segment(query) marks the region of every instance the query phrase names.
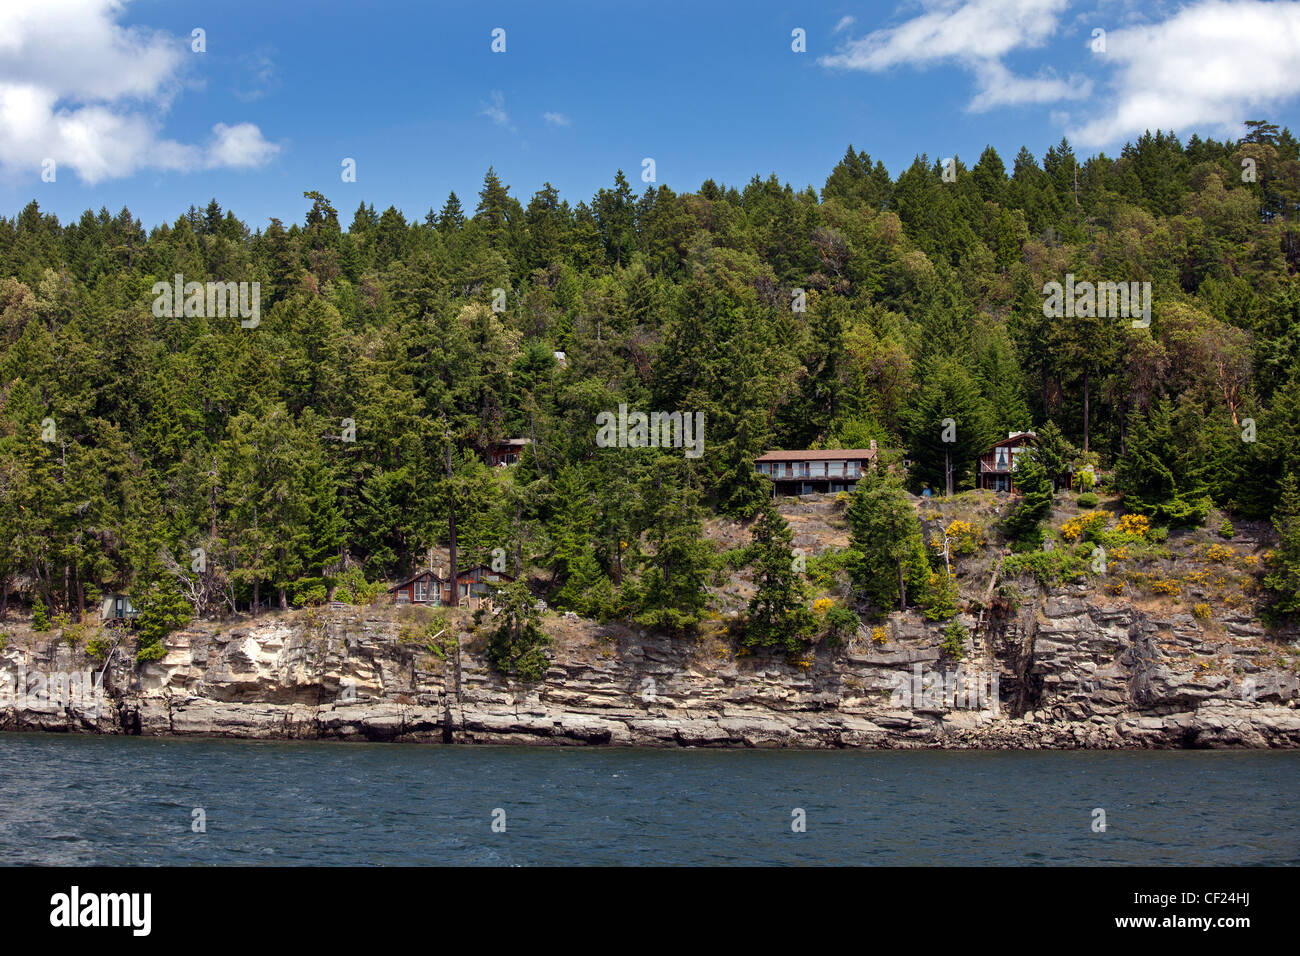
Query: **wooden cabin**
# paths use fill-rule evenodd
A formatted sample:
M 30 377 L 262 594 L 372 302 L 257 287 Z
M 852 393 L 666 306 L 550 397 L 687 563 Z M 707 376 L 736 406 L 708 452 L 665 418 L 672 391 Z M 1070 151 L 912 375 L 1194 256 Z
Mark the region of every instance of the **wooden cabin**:
M 450 579 L 435 571 L 427 569 L 388 589 L 395 604 L 417 604 L 435 606 L 450 604 L 452 597 L 452 587 Z M 515 580 L 510 574 L 493 571 L 488 565 L 479 564 L 456 570 L 460 605 L 473 607 L 488 594 L 493 586 Z
M 102 595 L 100 611 L 101 621 L 105 623 L 126 622 L 137 616 L 139 612 L 132 605 L 130 597 L 124 593 L 110 592 Z
M 758 472 L 771 480 L 776 494 L 796 496 L 817 493 L 831 493 L 854 490 L 860 477 L 877 460 L 878 450 L 873 440 L 868 449 L 805 450 L 771 450 L 754 460 Z
M 995 443 L 979 457 L 976 479 L 976 488 L 1011 493 L 1015 493 L 1014 474 L 1018 457 L 1035 442 L 1037 436 L 1032 432 L 1012 432 L 1004 439 Z
M 388 589 L 388 593 L 392 595 L 394 604 L 415 604 L 434 605 L 442 603 L 442 597 L 447 584 L 444 578 L 427 569 Z
M 495 442 L 489 446 L 487 453 L 488 464 L 494 467 L 516 464 L 523 453 L 524 448 L 532 442 L 530 438 L 512 438 Z
M 460 603 L 465 604 L 489 595 L 491 588 L 501 584 L 515 581 L 514 577 L 504 572 L 493 571 L 488 565 L 478 564 L 464 569 L 458 569 L 457 578 Z M 449 601 L 451 596 L 449 587 L 444 599 Z

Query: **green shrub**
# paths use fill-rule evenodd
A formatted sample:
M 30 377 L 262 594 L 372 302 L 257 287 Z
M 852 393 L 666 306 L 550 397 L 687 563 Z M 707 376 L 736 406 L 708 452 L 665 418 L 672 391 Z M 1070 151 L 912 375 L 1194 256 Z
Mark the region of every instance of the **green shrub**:
M 47 609 L 42 599 L 38 595 L 34 602 L 32 610 L 32 630 L 41 633 L 46 632 L 50 630 L 50 620 Z
M 159 660 L 166 656 L 167 651 L 165 646 L 159 640 L 153 643 L 147 644 L 142 643 L 137 651 L 136 658 L 137 663 L 146 663 Z
M 329 589 L 328 581 L 324 578 L 314 577 L 304 577 L 296 580 L 289 585 L 288 592 L 290 602 L 294 607 L 319 606 L 325 603 Z
M 933 621 L 943 620 L 953 617 L 958 611 L 959 591 L 955 580 L 944 568 L 930 574 L 920 597 L 919 603 L 926 618 Z
M 351 605 L 369 605 L 386 592 L 386 584 L 382 581 L 372 581 L 367 579 L 363 569 L 357 566 L 352 566 L 343 571 L 335 580 L 334 600 Z
M 1225 539 L 1232 539 L 1235 534 L 1235 530 L 1230 520 L 1225 518 L 1218 532 L 1221 537 Z
M 108 640 L 102 637 L 97 637 L 87 641 L 85 650 L 87 654 L 101 663 L 105 661 L 111 651 L 112 646 Z
M 943 652 L 956 660 L 961 660 L 964 655 L 964 644 L 968 634 L 967 628 L 959 622 L 955 620 L 948 623 L 944 628 L 941 643 L 941 648 Z
M 546 649 L 552 641 L 537 625 L 538 615 L 532 595 L 522 582 L 512 582 L 498 589 L 495 602 L 501 609 L 496 619 L 499 623 L 489 638 L 487 657 L 493 668 L 503 675 L 516 677 L 525 682 L 532 682 L 542 679 L 549 664 Z
M 1090 492 L 1086 492 L 1078 495 L 1077 502 L 1080 508 L 1095 508 L 1099 503 L 1099 498 L 1097 494 Z
M 1006 558 L 1003 564 L 1003 574 L 1010 579 L 1022 573 L 1031 573 L 1040 584 L 1054 584 L 1085 580 L 1092 548 L 1091 542 L 1079 547 L 1083 554 L 1077 554 L 1060 545 L 1051 551 L 1042 551 L 1012 554 Z
M 849 608 L 837 604 L 827 611 L 824 619 L 827 643 L 833 647 L 838 646 L 855 634 L 860 624 L 860 620 L 857 614 Z

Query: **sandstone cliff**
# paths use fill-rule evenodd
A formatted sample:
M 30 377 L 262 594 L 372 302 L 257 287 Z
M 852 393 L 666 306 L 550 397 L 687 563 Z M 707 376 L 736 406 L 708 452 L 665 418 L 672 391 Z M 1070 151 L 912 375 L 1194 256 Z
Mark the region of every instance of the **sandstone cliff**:
M 170 635 L 165 659 L 140 666 L 118 651 L 103 670 L 102 707 L 90 699 L 39 699 L 30 694 L 0 699 L 0 729 L 290 739 L 356 739 L 462 743 L 675 746 L 956 748 L 1300 747 L 1300 683 L 1295 645 L 1274 643 L 1246 616 L 1207 626 L 1189 614 L 1158 615 L 1079 587 L 1050 589 L 968 641 L 962 671 L 987 687 L 996 673 L 996 695 L 963 699 L 950 693 L 958 664 L 940 652 L 938 629 L 911 616 L 895 615 L 881 630 L 833 651 L 823 647 L 805 667 L 777 658 L 738 657 L 729 643 L 717 637 L 678 640 L 546 614 L 554 662 L 542 681 L 529 686 L 501 679 L 486 665 L 483 637 L 466 614 L 456 618 L 448 649 L 410 642 L 394 607 L 298 611 L 240 623 L 200 626 Z M 71 673 L 101 666 L 60 643 L 28 636 L 0 650 L 0 675 Z

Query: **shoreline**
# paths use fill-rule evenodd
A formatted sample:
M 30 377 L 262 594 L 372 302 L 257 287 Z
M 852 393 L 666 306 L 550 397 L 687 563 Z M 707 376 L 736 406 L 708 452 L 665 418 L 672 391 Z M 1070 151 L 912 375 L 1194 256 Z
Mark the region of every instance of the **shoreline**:
M 209 622 L 169 635 L 163 660 L 141 664 L 114 654 L 105 668 L 99 707 L 92 698 L 31 699 L 0 695 L 0 731 L 106 734 L 176 738 L 398 742 L 457 745 L 819 750 L 838 749 L 1031 750 L 1300 749 L 1300 680 L 1286 645 L 1262 646 L 1258 635 L 1207 635 L 1189 615 L 1158 616 L 1126 604 L 1097 604 L 1095 596 L 1063 589 L 1046 593 L 1022 618 L 979 641 L 959 663 L 940 651 L 940 629 L 910 614 L 888 620 L 888 641 L 822 649 L 809 663 L 738 653 L 722 634 L 684 639 L 552 615 L 545 622 L 553 641 L 550 665 L 538 682 L 526 684 L 499 676 L 488 664 L 484 637 L 467 615 L 452 622 L 455 640 L 447 648 L 411 639 L 422 619 L 411 611 L 378 606 L 287 612 L 250 621 Z M 100 665 L 64 642 L 31 638 L 0 650 L 0 675 L 12 689 L 13 674 L 99 676 Z M 952 690 L 973 674 L 991 686 L 953 704 Z

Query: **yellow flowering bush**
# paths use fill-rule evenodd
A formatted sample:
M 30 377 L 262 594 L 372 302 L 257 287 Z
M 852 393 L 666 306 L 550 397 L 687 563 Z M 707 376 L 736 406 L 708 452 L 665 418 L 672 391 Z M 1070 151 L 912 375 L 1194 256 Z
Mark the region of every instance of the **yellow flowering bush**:
M 1137 538 L 1145 538 L 1150 529 L 1150 523 L 1147 516 L 1136 514 L 1125 514 L 1119 519 L 1118 529 L 1121 534 Z
M 1061 528 L 1061 534 L 1066 540 L 1073 541 L 1088 537 L 1090 533 L 1094 533 L 1106 528 L 1112 515 L 1109 511 L 1099 510 L 1086 512 L 1068 520 Z
M 986 536 L 982 529 L 965 520 L 957 519 L 950 523 L 946 530 L 954 552 L 960 554 L 974 554 L 986 544 Z
M 1211 609 L 1209 605 L 1205 603 L 1198 603 L 1193 606 L 1192 612 L 1197 619 L 1204 620 L 1208 620 L 1211 615 Z
M 1179 595 L 1181 587 L 1177 581 L 1169 579 L 1156 579 L 1151 582 L 1151 589 L 1154 594 L 1173 596 Z
M 826 597 L 822 597 L 813 602 L 812 608 L 814 612 L 822 617 L 836 603 L 831 599 Z
M 874 644 L 883 645 L 887 643 L 888 639 L 888 631 L 883 627 L 877 626 L 872 629 L 871 635 L 871 639 Z
M 1223 562 L 1233 555 L 1232 549 L 1220 544 L 1216 543 L 1210 545 L 1206 552 L 1206 559 L 1217 562 Z

